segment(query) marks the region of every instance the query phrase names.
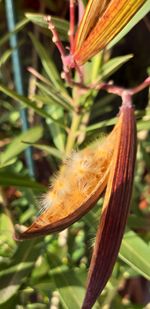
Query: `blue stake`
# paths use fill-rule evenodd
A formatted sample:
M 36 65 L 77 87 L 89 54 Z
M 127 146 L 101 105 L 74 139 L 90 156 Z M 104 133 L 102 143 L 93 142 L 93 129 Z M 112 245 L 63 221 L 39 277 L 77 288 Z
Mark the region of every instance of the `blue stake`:
M 23 95 L 24 93 L 23 85 L 23 81 L 21 69 L 21 64 L 19 55 L 18 42 L 17 36 L 18 35 L 14 34 L 10 36 L 10 45 L 13 50 L 12 55 L 12 61 L 14 78 L 15 86 L 18 93 L 18 94 Z M 14 1 L 12 0 L 5 0 L 6 10 L 7 21 L 9 32 L 13 31 L 15 27 L 15 20 L 14 5 Z M 32 157 L 32 150 L 30 146 L 25 152 L 25 156 L 30 175 L 34 177 L 35 175 L 34 165 Z M 23 108 L 20 112 L 21 119 L 22 123 L 22 130 L 25 131 L 27 130 L 29 126 L 28 124 L 27 115 L 27 110 Z

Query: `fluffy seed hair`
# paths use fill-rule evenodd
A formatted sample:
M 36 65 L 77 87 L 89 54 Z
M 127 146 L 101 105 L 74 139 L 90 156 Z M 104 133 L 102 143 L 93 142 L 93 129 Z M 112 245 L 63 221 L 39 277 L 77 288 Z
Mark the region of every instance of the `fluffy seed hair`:
M 71 156 L 62 164 L 58 173 L 53 179 L 49 190 L 42 200 L 42 207 L 43 211 L 40 215 L 26 231 L 19 236 L 19 239 L 29 238 L 34 236 L 47 234 L 53 232 L 60 231 L 79 219 L 84 214 L 88 212 L 104 190 L 106 186 L 113 153 L 115 145 L 117 131 L 118 129 L 118 122 L 112 132 L 100 142 L 98 140 L 79 152 L 73 152 Z

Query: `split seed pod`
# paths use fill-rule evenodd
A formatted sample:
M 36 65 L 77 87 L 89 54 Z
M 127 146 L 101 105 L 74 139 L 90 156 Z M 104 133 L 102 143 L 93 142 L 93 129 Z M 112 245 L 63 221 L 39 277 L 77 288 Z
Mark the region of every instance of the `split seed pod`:
M 105 286 L 112 272 L 118 253 L 123 235 L 130 205 L 136 155 L 136 131 L 134 111 L 130 101 L 126 100 L 121 107 L 119 116 L 116 124 L 112 132 L 104 140 L 101 145 L 97 142 L 78 153 L 74 153 L 61 168 L 58 177 L 54 180 L 52 188 L 48 193 L 43 204 L 47 207 L 44 211 L 26 231 L 16 236 L 17 239 L 26 239 L 51 233 L 62 230 L 76 221 L 89 211 L 99 198 L 102 192 L 106 189 L 104 204 L 96 238 L 96 240 L 89 271 L 87 289 L 82 309 L 90 309 Z
M 89 0 L 84 14 L 75 36 L 75 41 L 74 46 L 73 57 L 78 65 L 82 65 L 93 56 L 95 55 L 109 43 L 121 30 L 129 21 L 138 10 L 142 6 L 146 0 Z
M 136 131 L 134 114 L 134 110 L 130 104 L 126 104 L 121 107 L 119 119 L 120 127 L 117 135 L 115 147 L 113 154 L 110 170 L 101 217 L 96 237 L 96 240 L 91 262 L 89 271 L 87 289 L 85 298 L 82 309 L 90 309 L 93 305 L 106 284 L 111 274 L 117 257 L 124 231 L 129 209 L 131 197 L 135 163 L 136 155 Z
M 92 208 L 106 187 L 113 153 L 119 128 L 119 124 L 116 124 L 112 132 L 105 138 L 101 142 L 97 141 L 80 152 L 74 153 L 71 156 L 60 169 L 58 176 L 56 176 L 52 183 L 51 188 L 44 198 L 42 203 L 44 210 L 43 212 L 27 230 L 15 237 L 19 239 L 26 239 L 51 233 L 60 231 L 66 228 L 79 219 Z

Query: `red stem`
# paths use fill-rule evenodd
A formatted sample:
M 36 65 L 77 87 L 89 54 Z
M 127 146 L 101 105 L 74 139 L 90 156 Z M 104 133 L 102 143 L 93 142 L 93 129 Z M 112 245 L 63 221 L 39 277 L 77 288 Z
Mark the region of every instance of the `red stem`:
M 70 85 L 71 83 L 71 78 L 69 70 L 67 64 L 65 60 L 68 56 L 67 57 L 65 49 L 61 41 L 58 33 L 56 29 L 54 24 L 53 24 L 51 16 L 47 16 L 46 18 L 45 16 L 45 20 L 46 20 L 48 24 L 48 28 L 52 33 L 52 40 L 56 46 L 60 53 L 63 65 L 63 68 L 64 72 L 62 74 L 62 78 L 64 78 Z
M 83 16 L 84 12 L 84 6 L 82 0 L 78 0 L 78 24 L 79 24 Z
M 88 86 L 84 85 L 83 79 L 83 75 L 82 71 L 78 65 L 75 62 L 72 55 L 73 48 L 74 42 L 74 38 L 75 16 L 75 10 L 74 0 L 70 0 L 70 28 L 69 32 L 70 42 L 70 51 L 71 51 L 70 55 L 66 55 L 66 52 L 64 47 L 59 37 L 59 35 L 52 21 L 51 16 L 49 16 L 45 18 L 48 24 L 48 27 L 52 33 L 53 37 L 52 36 L 52 41 L 54 42 L 58 49 L 60 53 L 63 65 L 63 69 L 62 78 L 63 78 L 72 86 L 76 86 L 83 90 L 98 89 L 96 90 L 105 89 L 107 92 L 112 93 L 121 96 L 123 101 L 123 105 L 127 103 L 127 99 L 128 97 L 128 102 L 131 101 L 131 96 L 141 91 L 145 88 L 150 85 L 150 77 L 149 77 L 142 83 L 136 87 L 129 89 L 127 89 L 110 84 L 111 83 L 92 84 Z M 71 67 L 76 69 L 78 73 L 80 78 L 80 83 L 72 81 L 70 71 Z M 79 0 L 79 4 L 80 6 L 80 1 Z
M 62 43 L 59 37 L 59 35 L 56 29 L 54 24 L 53 24 L 51 16 L 47 16 L 46 18 L 45 16 L 45 20 L 46 20 L 48 24 L 48 29 L 52 32 L 53 38 L 52 36 L 52 41 L 54 42 L 58 49 L 60 53 L 61 57 L 65 57 L 66 55 L 66 53 Z
M 141 91 L 147 87 L 150 86 L 150 77 L 147 78 L 139 85 L 133 88 L 129 89 L 127 89 L 113 85 L 105 83 L 100 84 L 98 88 L 100 89 L 104 89 L 108 91 L 107 92 L 115 94 L 120 96 L 123 97 L 127 94 L 131 96 Z
M 133 95 L 141 91 L 145 88 L 149 86 L 150 86 L 150 75 L 149 77 L 145 79 L 145 81 L 136 87 L 135 87 L 130 90 L 132 92 L 132 96 Z
M 73 53 L 74 41 L 75 24 L 75 7 L 74 0 L 70 0 L 70 26 L 69 33 L 70 47 L 70 51 L 71 55 Z

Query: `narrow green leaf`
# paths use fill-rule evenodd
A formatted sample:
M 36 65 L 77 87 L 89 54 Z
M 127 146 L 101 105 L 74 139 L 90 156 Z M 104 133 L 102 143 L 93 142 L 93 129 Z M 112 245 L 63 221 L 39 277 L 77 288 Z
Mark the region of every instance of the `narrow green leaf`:
M 119 254 L 119 257 L 137 272 L 149 280 L 150 278 L 150 266 L 149 268 L 150 262 L 150 246 L 143 241 L 144 240 L 134 232 L 130 230 L 130 231 L 126 232 L 122 241 L 122 243 Z M 92 234 L 95 235 L 96 230 L 96 224 L 94 223 L 95 221 L 98 225 L 98 221 L 97 219 L 99 216 L 99 214 L 93 210 L 82 219 L 87 223 L 90 228 Z
M 68 24 L 68 22 L 62 19 L 54 17 L 52 17 L 52 21 L 54 24 L 56 28 L 59 33 L 61 39 L 65 41 L 69 40 L 68 39 L 69 22 Z M 37 25 L 45 29 L 47 29 L 47 33 L 50 34 L 50 31 L 48 29 L 47 23 L 44 18 L 45 16 L 46 15 L 31 13 L 27 13 L 24 15 L 28 18 L 27 19 L 31 21 Z
M 64 153 L 61 153 L 61 151 L 53 147 L 46 145 L 39 144 L 33 143 L 34 144 L 29 144 L 32 145 L 34 147 L 43 151 L 50 155 L 51 155 L 61 160 L 64 158 Z
M 56 286 L 59 291 L 61 300 L 64 307 L 66 309 L 72 308 L 73 309 L 80 309 L 84 295 L 85 290 L 81 285 L 80 280 L 79 282 L 78 278 L 72 270 L 70 274 L 70 272 L 60 273 L 62 274 L 56 274 L 53 278 L 56 284 Z M 69 298 L 68 296 L 69 293 Z
M 119 69 L 122 65 L 134 57 L 132 56 L 134 55 L 130 54 L 128 55 L 122 56 L 110 59 L 109 61 L 102 66 L 102 70 L 101 70 L 99 78 L 98 78 L 99 80 L 108 78 L 108 77 Z
M 119 255 L 122 260 L 124 261 L 136 271 L 147 279 L 150 280 L 150 246 L 143 241 L 135 232 L 131 231 L 130 231 L 125 234 L 125 235 L 123 239 Z
M 57 125 L 58 124 L 50 120 L 52 119 L 47 119 L 47 123 L 49 126 L 50 130 L 54 145 L 62 152 L 64 152 L 65 145 L 65 141 L 66 135 L 64 130 Z M 53 118 L 59 120 L 64 118 L 64 112 L 61 107 L 53 105 L 49 106 L 48 105 L 48 109 Z
M 106 114 L 107 113 L 108 113 L 112 111 L 113 109 L 113 102 L 115 98 L 115 95 L 111 94 L 106 94 L 106 95 L 98 100 L 96 100 L 95 104 L 93 104 L 91 112 L 90 119 L 91 120 L 95 122 L 95 118 L 96 119 L 98 120 L 100 116 L 104 115 L 104 110 Z
M 137 126 L 138 131 L 143 130 L 150 130 L 150 120 L 148 119 L 142 119 L 138 121 Z
M 38 82 L 36 83 L 38 87 L 38 88 L 44 92 L 52 99 L 53 99 L 53 104 L 56 104 L 70 111 L 74 110 L 73 109 L 73 107 L 67 102 L 57 93 L 49 87 L 49 88 Z
M 88 126 L 86 130 L 86 132 L 88 132 L 96 130 L 109 126 L 114 125 L 116 122 L 116 117 L 108 120 L 101 121 L 100 123 L 93 124 Z M 150 128 L 150 122 L 148 118 L 148 120 L 144 119 L 144 120 L 142 119 L 137 122 L 137 131 L 144 130 L 149 130 Z
M 39 254 L 39 250 L 38 246 L 34 245 L 38 242 L 34 240 L 29 242 L 27 241 L 20 243 L 19 244 L 18 248 L 13 256 L 13 260 L 12 261 L 9 265 L 3 266 L 3 270 L 0 273 L 0 305 L 5 303 L 15 295 L 23 282 L 25 281 L 32 270 L 37 258 Z
M 102 52 L 101 52 L 91 59 L 91 61 L 86 63 L 85 66 L 85 77 L 87 82 L 90 83 L 100 82 L 102 79 L 106 79 L 107 78 L 112 74 L 118 70 L 121 66 L 132 58 L 133 58 L 133 55 L 131 54 L 123 56 L 116 57 L 109 60 L 106 63 L 102 64 Z
M 95 83 L 95 82 L 98 78 L 100 71 L 100 70 L 102 63 L 103 53 L 101 52 L 99 53 L 95 56 L 88 62 L 85 63 L 84 68 L 84 80 L 85 84 L 88 84 Z M 77 77 L 78 79 L 78 76 Z
M 23 141 L 30 142 L 34 143 L 42 137 L 43 131 L 42 127 L 35 127 L 30 129 L 29 129 L 25 132 L 21 133 L 20 135 L 13 139 L 13 141 L 8 145 L 6 149 L 0 156 L 0 162 L 1 166 L 11 160 L 27 148 L 28 146 L 27 144 L 23 143 Z
M 146 2 L 138 11 L 130 21 L 116 37 L 108 44 L 107 48 L 111 48 L 119 42 L 133 27 L 142 19 L 143 19 L 146 14 L 149 13 L 150 9 L 150 0 L 147 0 Z
M 91 84 L 92 82 L 94 83 L 97 78 L 98 77 L 102 62 L 103 58 L 103 52 L 104 51 L 100 52 L 95 56 L 91 59 L 92 66 L 91 69 Z M 88 63 L 90 63 L 89 61 Z
M 134 216 L 133 214 L 129 216 L 128 221 L 128 226 L 133 229 L 142 229 L 148 231 L 149 229 L 150 223 L 150 219 L 146 217 L 143 217 L 135 215 Z
M 26 18 L 23 19 L 23 20 L 17 23 L 13 31 L 8 33 L 0 39 L 0 46 L 1 46 L 7 42 L 9 40 L 10 36 L 20 31 L 25 25 L 29 23 L 29 20 Z
M 113 125 L 116 123 L 116 119 L 118 118 L 113 118 L 111 119 L 102 121 L 99 123 L 94 124 L 87 127 L 86 132 L 88 132 L 99 129 L 105 127 Z
M 82 304 L 83 298 L 85 294 L 85 290 L 84 285 L 86 281 L 86 273 L 82 271 L 76 271 L 72 270 L 71 272 L 69 271 L 62 271 L 52 276 L 58 290 L 60 294 L 60 298 L 64 309 L 80 309 Z M 93 309 L 98 309 L 99 307 L 98 303 L 96 303 L 93 307 Z
M 12 51 L 12 49 L 9 49 L 5 51 L 1 57 L 0 62 L 0 67 L 5 64 L 11 55 Z
M 5 256 L 6 253 L 4 252 L 7 252 L 9 246 L 9 251 L 9 252 L 11 256 L 15 249 L 15 242 L 12 237 L 13 231 L 14 233 L 14 227 L 11 218 L 3 212 L 1 212 L 0 217 L 0 240 L 1 244 L 0 249 L 0 257 Z M 3 244 L 7 244 L 8 246 L 3 246 Z
M 29 33 L 31 34 L 29 34 L 35 48 L 39 56 L 42 63 L 44 69 L 50 79 L 57 89 L 61 90 L 62 91 L 66 94 L 67 94 L 66 89 L 65 89 L 62 81 L 55 65 L 50 55 L 42 45 L 36 38 L 33 34 Z
M 9 172 L 9 174 L 7 170 L 5 171 L 0 171 L 0 185 L 3 186 L 15 186 L 20 187 L 31 188 L 39 191 L 44 191 L 45 189 L 45 188 L 42 184 L 38 183 L 35 181 L 26 176 L 21 176 L 21 175 Z
M 32 262 L 29 262 L 25 263 L 20 263 L 16 265 L 10 267 L 0 271 L 0 277 L 7 275 L 11 275 L 15 273 L 13 272 L 19 271 L 17 270 L 21 271 L 25 269 L 26 270 L 27 268 L 32 266 Z
M 47 305 L 42 303 L 37 303 L 37 302 L 34 304 L 28 304 L 26 308 L 27 309 L 47 309 Z
M 18 102 L 22 104 L 26 107 L 32 108 L 36 113 L 43 117 L 47 119 L 48 118 L 60 125 L 63 128 L 65 128 L 65 126 L 57 120 L 55 119 L 49 114 L 41 108 L 37 107 L 35 102 L 30 100 L 26 97 L 21 95 L 18 95 L 15 91 L 11 90 L 8 88 L 2 85 L 0 85 L 0 91 L 2 91 L 2 92 Z

